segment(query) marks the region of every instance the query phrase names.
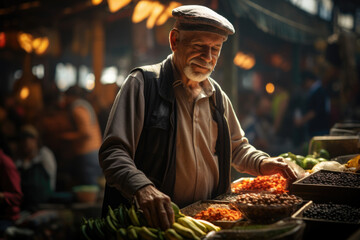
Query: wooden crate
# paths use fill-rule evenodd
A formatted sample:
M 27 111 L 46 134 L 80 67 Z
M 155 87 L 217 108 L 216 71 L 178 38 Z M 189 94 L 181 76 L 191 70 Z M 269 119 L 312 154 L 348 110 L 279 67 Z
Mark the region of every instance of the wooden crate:
M 306 225 L 304 233 L 304 239 L 346 239 L 354 233 L 360 228 L 360 223 L 355 223 L 341 222 L 328 220 L 309 218 L 303 217 L 303 213 L 310 208 L 314 201 L 309 201 L 291 216 L 293 217 L 291 218 L 304 221 Z
M 337 172 L 325 170 L 320 170 L 294 182 L 290 187 L 290 193 L 300 197 L 306 200 L 310 200 L 324 202 L 329 202 L 349 204 L 360 204 L 359 200 L 360 198 L 360 186 L 356 187 L 337 186 L 320 184 L 312 184 L 304 183 L 306 180 L 316 174 L 321 174 L 325 172 L 330 172 L 343 175 L 345 178 L 349 174 L 354 174 L 356 173 L 341 172 Z M 360 177 L 360 173 L 355 175 Z

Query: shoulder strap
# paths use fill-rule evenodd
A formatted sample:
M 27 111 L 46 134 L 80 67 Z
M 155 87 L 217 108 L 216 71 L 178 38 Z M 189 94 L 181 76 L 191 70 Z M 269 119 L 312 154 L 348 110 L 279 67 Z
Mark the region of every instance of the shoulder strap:
M 217 122 L 218 126 L 218 136 L 215 149 L 216 149 L 216 153 L 218 157 L 219 167 L 219 181 L 217 191 L 214 192 L 212 197 L 215 197 L 229 191 L 230 185 L 230 137 L 227 122 L 224 116 L 224 106 L 223 104 L 221 90 L 216 83 L 212 85 L 214 85 L 215 89 L 215 98 L 216 104 L 214 103 L 213 98 L 210 98 L 210 105 L 213 117 L 213 119 Z

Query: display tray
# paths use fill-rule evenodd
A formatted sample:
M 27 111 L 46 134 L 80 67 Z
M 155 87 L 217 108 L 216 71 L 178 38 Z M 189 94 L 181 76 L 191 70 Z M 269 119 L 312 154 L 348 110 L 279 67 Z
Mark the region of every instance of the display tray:
M 220 231 L 216 232 L 215 231 L 209 232 L 203 240 L 232 240 L 236 239 L 271 240 L 298 240 L 302 239 L 303 234 L 305 227 L 305 223 L 301 220 L 289 218 L 269 225 L 251 225 L 237 226 L 232 229 L 224 229 Z
M 232 209 L 232 208 L 229 201 L 219 200 L 207 200 L 205 201 L 199 201 L 192 204 L 181 209 L 181 212 L 186 215 L 189 216 L 193 217 L 198 213 L 205 210 L 210 207 L 219 208 L 217 207 Z M 246 220 L 243 218 L 240 219 L 235 221 L 209 221 L 212 223 L 224 229 L 229 229 L 235 226 L 242 225 Z
M 356 175 L 356 179 L 360 179 L 360 174 L 345 172 L 338 172 L 325 170 L 321 170 L 316 172 L 312 173 L 305 177 L 294 182 L 290 187 L 290 194 L 293 194 L 302 198 L 305 200 L 311 200 L 324 202 L 324 201 L 337 203 L 360 204 L 358 200 L 360 197 L 360 184 L 354 187 L 335 185 L 324 184 L 318 183 L 308 183 L 311 179 L 319 179 L 321 175 L 325 175 L 328 173 L 333 174 L 333 175 L 342 179 L 350 178 L 354 178 Z
M 351 222 L 337 221 L 304 217 L 304 212 L 310 208 L 313 204 L 318 203 L 325 203 L 323 202 L 319 202 L 309 201 L 304 204 L 301 208 L 292 215 L 293 219 L 301 220 L 305 222 L 306 226 L 304 234 L 304 239 L 346 239 L 359 229 L 360 229 L 360 222 Z

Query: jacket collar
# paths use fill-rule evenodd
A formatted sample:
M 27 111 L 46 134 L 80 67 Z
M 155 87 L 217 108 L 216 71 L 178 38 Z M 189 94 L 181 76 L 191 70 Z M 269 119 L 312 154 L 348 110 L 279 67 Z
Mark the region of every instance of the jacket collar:
M 174 77 L 174 73 L 172 63 L 172 54 L 171 54 L 162 62 L 160 71 L 159 82 L 159 93 L 161 97 L 170 102 L 173 103 L 174 99 L 174 95 L 173 84 L 175 78 Z

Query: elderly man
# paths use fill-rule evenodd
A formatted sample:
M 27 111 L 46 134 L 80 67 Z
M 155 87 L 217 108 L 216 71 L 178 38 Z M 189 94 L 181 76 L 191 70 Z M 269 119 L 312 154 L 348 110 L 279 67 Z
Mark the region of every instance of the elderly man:
M 177 20 L 169 36 L 169 40 L 172 54 L 159 64 L 140 67 L 133 70 L 117 95 L 110 114 L 103 142 L 99 152 L 100 163 L 107 181 L 107 186 L 104 197 L 103 210 L 109 204 L 116 207 L 121 202 L 136 200 L 150 225 L 164 229 L 170 227 L 174 220 L 174 214 L 171 205 L 172 201 L 183 207 L 199 200 L 210 199 L 228 191 L 230 187 L 230 171 L 231 163 L 238 171 L 258 175 L 267 175 L 279 172 L 293 181 L 296 177 L 292 169 L 279 158 L 270 158 L 268 154 L 257 150 L 249 144 L 239 123 L 229 99 L 219 86 L 210 76 L 218 60 L 223 43 L 234 31 L 232 24 L 222 16 L 206 7 L 193 5 L 179 7 L 173 10 L 173 15 Z

